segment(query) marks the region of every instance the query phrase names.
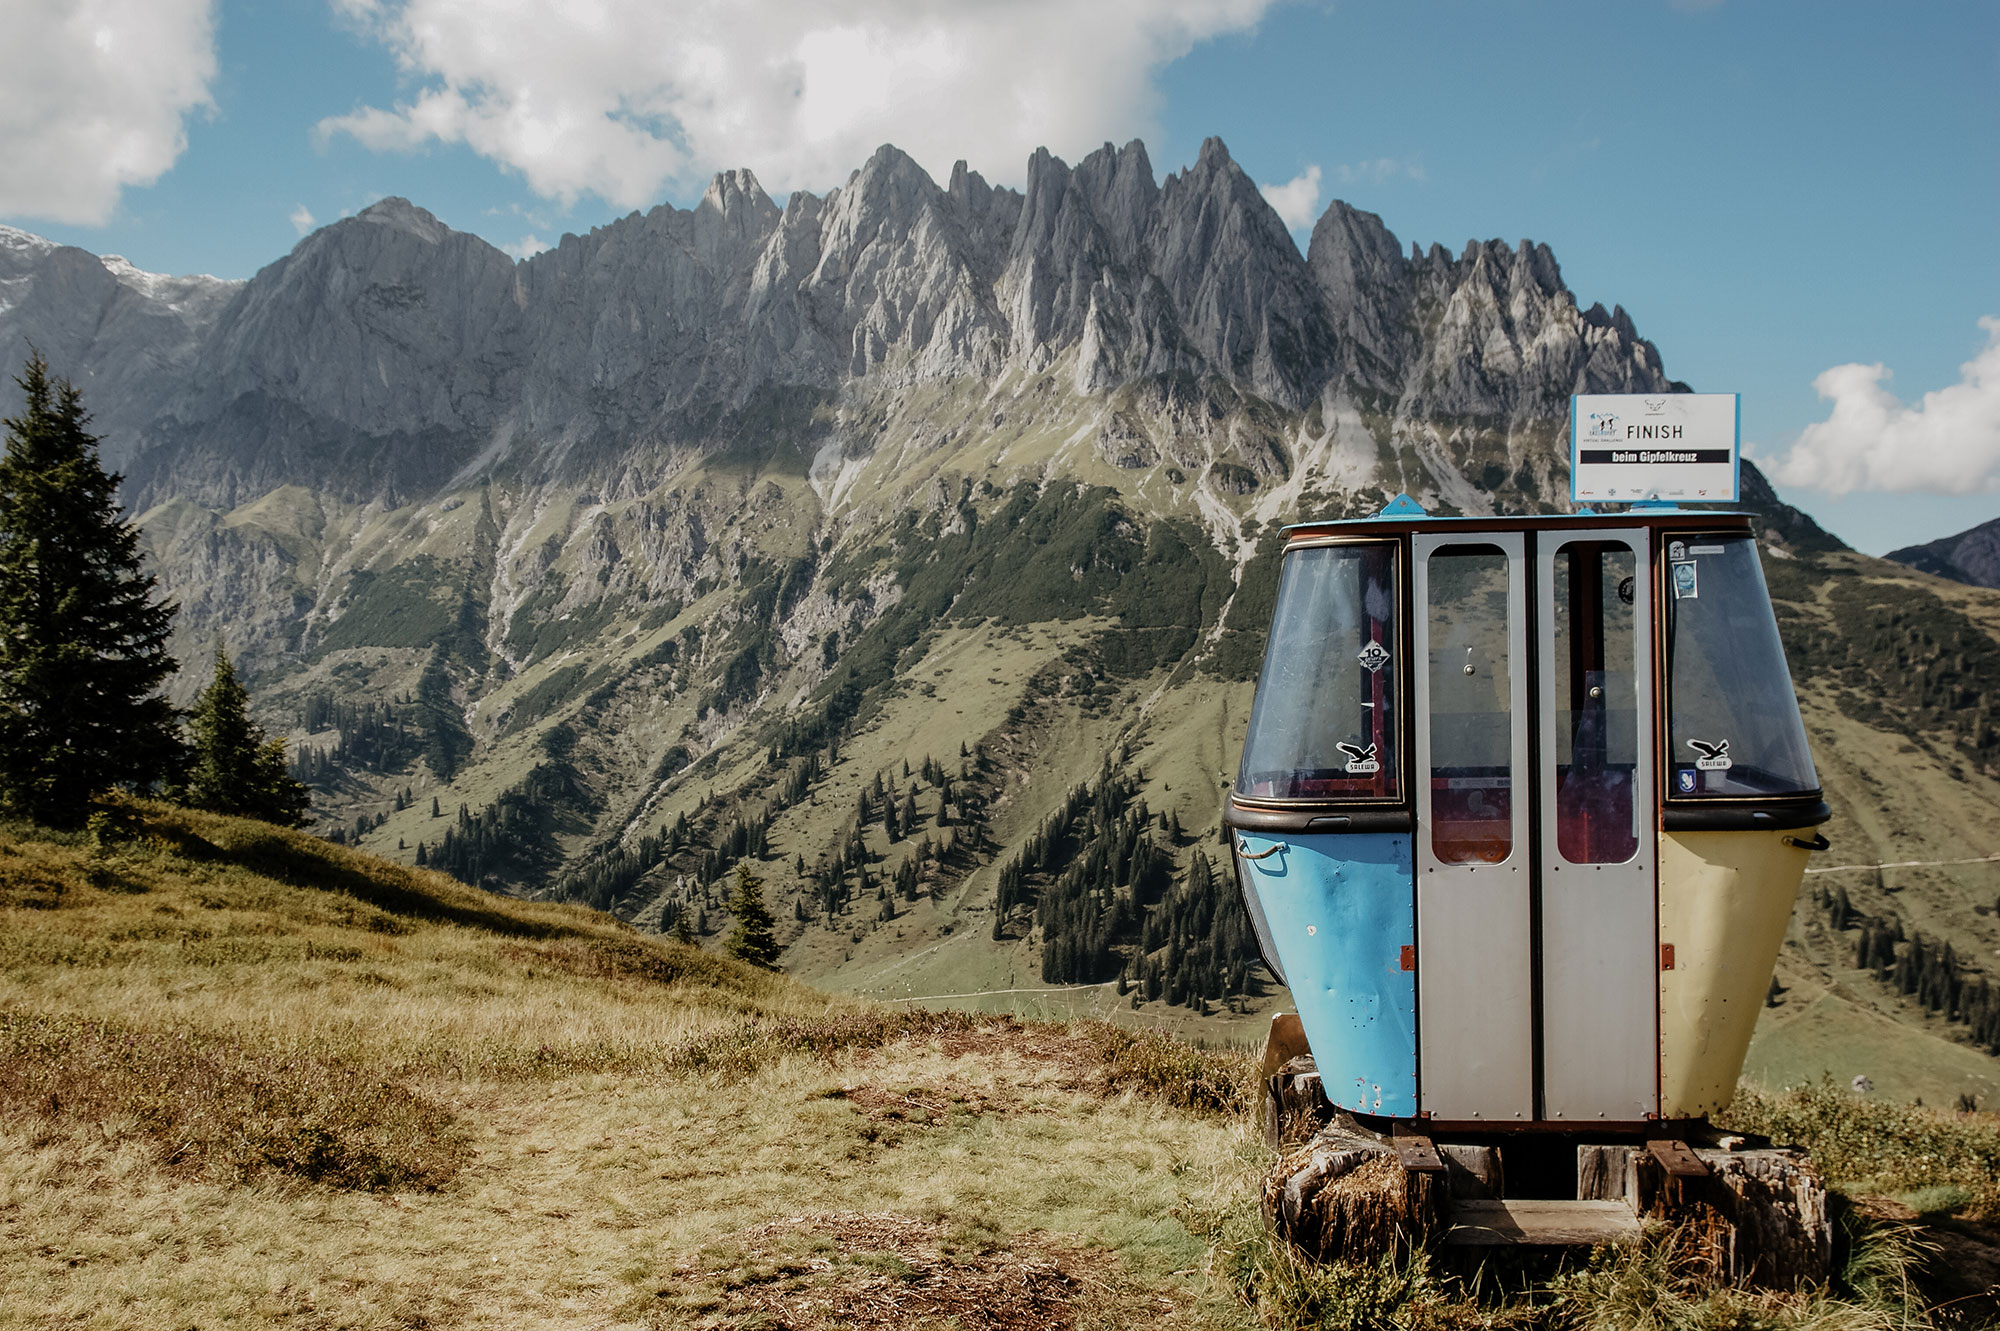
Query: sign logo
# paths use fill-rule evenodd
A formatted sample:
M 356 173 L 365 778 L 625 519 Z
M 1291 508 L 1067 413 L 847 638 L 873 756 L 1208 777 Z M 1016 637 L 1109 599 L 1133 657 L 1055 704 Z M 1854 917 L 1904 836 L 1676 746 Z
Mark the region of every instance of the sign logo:
M 1729 770 L 1733 765 L 1729 753 L 1730 743 L 1728 739 L 1711 742 L 1691 738 L 1686 742 L 1701 755 L 1697 758 L 1695 766 L 1702 771 L 1716 771 Z
M 1694 769 L 1682 768 L 1676 771 L 1676 782 L 1678 791 L 1683 794 L 1691 794 L 1695 792 L 1697 779 L 1697 773 Z
M 1621 437 L 1618 427 L 1619 418 L 1617 414 L 1608 412 L 1602 413 L 1589 413 L 1590 428 L 1588 432 L 1591 438 L 1597 440 L 1615 440 Z
M 1380 764 L 1376 756 L 1378 746 L 1371 744 L 1364 747 L 1346 742 L 1336 742 L 1336 748 L 1348 758 L 1345 769 L 1349 774 L 1371 774 L 1380 771 Z
M 1357 660 L 1371 674 L 1379 672 L 1390 659 L 1390 653 L 1378 642 L 1371 641 L 1358 655 Z

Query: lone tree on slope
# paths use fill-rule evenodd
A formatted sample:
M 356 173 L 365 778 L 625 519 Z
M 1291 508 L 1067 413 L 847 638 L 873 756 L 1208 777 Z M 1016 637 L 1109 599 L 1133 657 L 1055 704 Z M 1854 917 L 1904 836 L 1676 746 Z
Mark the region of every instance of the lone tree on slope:
M 224 650 L 217 648 L 213 680 L 198 698 L 190 719 L 193 734 L 192 759 L 182 800 L 192 808 L 256 818 L 287 827 L 304 826 L 310 803 L 309 788 L 288 773 L 283 739 L 268 739 L 248 714 L 248 696 Z
M 0 798 L 36 821 L 67 827 L 84 822 L 95 795 L 118 784 L 147 788 L 173 775 L 184 755 L 173 708 L 159 690 L 177 668 L 166 647 L 175 606 L 155 600 L 156 579 L 142 569 L 138 530 L 116 502 L 118 476 L 103 469 L 79 392 L 66 381 L 51 381 L 45 360 L 35 352 L 17 382 L 26 396 L 21 417 L 4 419 L 5 445 L 0 461 Z
M 763 900 L 761 880 L 751 871 L 747 862 L 739 861 L 736 870 L 736 885 L 729 905 L 737 923 L 726 944 L 728 955 L 767 969 L 775 969 L 780 950 L 775 939 L 773 918 Z

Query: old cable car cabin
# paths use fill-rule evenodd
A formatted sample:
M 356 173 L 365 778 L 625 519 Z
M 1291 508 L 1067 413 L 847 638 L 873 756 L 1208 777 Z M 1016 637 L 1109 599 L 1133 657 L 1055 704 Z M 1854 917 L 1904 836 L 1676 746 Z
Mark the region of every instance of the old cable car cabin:
M 1484 1132 L 1513 1127 L 1638 1130 L 1658 1121 L 1705 1117 L 1730 1099 L 1772 972 L 1817 825 L 1827 818 L 1747 516 L 1649 508 L 1621 514 L 1435 520 L 1399 503 L 1378 518 L 1290 527 L 1273 622 L 1238 778 L 1225 817 L 1240 885 L 1266 959 L 1290 987 L 1328 1098 L 1352 1112 Z

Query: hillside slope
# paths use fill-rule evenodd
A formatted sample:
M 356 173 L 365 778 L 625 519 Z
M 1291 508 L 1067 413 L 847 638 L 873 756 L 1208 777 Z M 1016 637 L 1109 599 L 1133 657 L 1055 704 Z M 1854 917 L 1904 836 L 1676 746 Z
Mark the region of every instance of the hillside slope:
M 735 1325 L 754 1314 L 808 1320 L 882 1307 L 985 1326 L 1124 1323 L 1135 1310 L 1233 1326 L 1230 1300 L 1197 1274 L 1207 1246 L 1174 1217 L 1182 1199 L 1238 1166 L 1240 1064 L 1106 1028 L 1025 1028 L 1007 1020 L 888 1012 L 638 934 L 586 908 L 514 902 L 270 827 L 138 804 L 102 843 L 0 827 L 0 1325 L 149 1327 L 276 1322 L 317 1327 Z
M 1834 1289 L 1785 1298 L 1703 1288 L 1664 1265 L 1670 1246 L 1603 1259 L 1523 1296 L 1435 1261 L 1380 1269 L 1303 1269 L 1261 1235 L 1255 1181 L 1273 1158 L 1250 1129 L 1248 1060 L 1098 1023 L 1024 1024 L 1011 1018 L 897 1010 L 836 997 L 633 931 L 596 911 L 505 899 L 292 832 L 148 804 L 123 804 L 86 836 L 0 827 L 0 1327 L 269 1325 L 345 1327 L 960 1327 L 970 1331 L 1176 1326 L 1212 1331 L 1308 1325 L 1624 1325 L 1671 1308 L 1677 1324 L 1844 1328 L 1963 1326 L 1994 1312 L 1978 1281 L 2000 1258 L 1992 1230 L 2000 1140 L 1990 1120 L 1860 1102 L 1833 1088 L 1740 1104 L 1749 1121 L 1824 1148 L 1829 1168 L 1878 1194 L 1867 1214 L 1924 1218 L 1951 1251 L 1922 1296 L 1900 1281 L 1914 1267 L 1893 1243 L 1868 1249 Z

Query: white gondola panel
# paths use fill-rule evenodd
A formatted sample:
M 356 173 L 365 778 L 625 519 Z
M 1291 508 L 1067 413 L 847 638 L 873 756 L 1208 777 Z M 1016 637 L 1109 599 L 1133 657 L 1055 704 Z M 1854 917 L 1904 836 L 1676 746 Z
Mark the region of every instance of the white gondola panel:
M 1420 1101 L 1424 1112 L 1443 1120 L 1529 1121 L 1534 1115 L 1533 999 L 1527 749 L 1528 675 L 1523 537 L 1518 533 L 1413 537 L 1414 662 L 1417 745 L 1413 774 L 1417 791 L 1417 965 Z
M 1549 1120 L 1635 1123 L 1658 1112 L 1658 999 L 1651 583 L 1646 532 L 1632 529 L 1541 537 L 1536 558 L 1541 899 L 1542 1115 Z

